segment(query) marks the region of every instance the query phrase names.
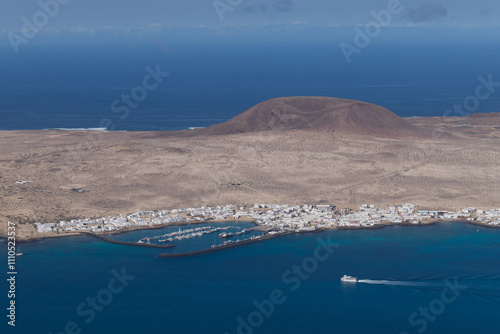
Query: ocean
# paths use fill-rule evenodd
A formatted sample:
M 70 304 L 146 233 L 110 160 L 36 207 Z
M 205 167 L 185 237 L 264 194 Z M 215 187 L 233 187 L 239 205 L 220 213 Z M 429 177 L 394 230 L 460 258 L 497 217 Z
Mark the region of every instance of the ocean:
M 7 326 L 6 316 L 0 325 L 2 333 L 222 333 L 302 333 L 396 334 L 419 333 L 497 333 L 500 327 L 497 314 L 500 297 L 500 247 L 498 231 L 459 223 L 424 227 L 391 227 L 380 230 L 336 231 L 288 236 L 218 252 L 188 258 L 162 259 L 156 257 L 163 250 L 113 245 L 85 236 L 42 240 L 20 245 L 24 256 L 17 258 L 16 303 L 17 307 L 16 329 Z M 442 116 L 455 104 L 474 94 L 480 75 L 500 82 L 500 50 L 494 46 L 434 45 L 426 48 L 409 42 L 405 45 L 371 45 L 347 65 L 336 44 L 237 46 L 206 45 L 197 47 L 182 45 L 76 46 L 68 47 L 31 44 L 18 55 L 0 49 L 0 130 L 19 130 L 99 128 L 120 131 L 176 130 L 208 126 L 228 120 L 256 104 L 271 98 L 289 96 L 327 96 L 354 99 L 381 105 L 401 116 Z M 210 247 L 214 236 L 180 242 L 172 252 Z M 122 96 L 147 92 L 146 97 L 118 112 L 111 104 Z M 500 90 L 482 102 L 476 112 L 500 112 Z M 133 232 L 114 236 L 122 240 L 135 240 L 159 233 L 154 230 Z M 158 68 L 168 74 L 152 89 L 154 82 L 143 79 Z M 353 285 L 342 284 L 339 279 L 344 274 L 358 276 L 361 282 Z M 315 251 L 320 244 L 323 261 L 315 260 Z M 1 301 L 5 313 L 7 298 L 5 294 Z M 7 286 L 2 278 L 1 290 L 6 292 Z
M 156 257 L 162 250 L 109 244 L 93 238 L 81 236 L 42 240 L 21 245 L 22 256 L 17 259 L 18 272 L 16 297 L 17 309 L 16 328 L 5 331 L 6 321 L 2 321 L 2 333 L 64 333 L 68 324 L 81 333 L 295 333 L 382 334 L 425 333 L 489 333 L 498 333 L 498 304 L 500 300 L 500 247 L 498 231 L 461 223 L 444 223 L 425 227 L 393 227 L 377 230 L 335 231 L 287 236 L 227 250 L 187 258 L 163 259 Z M 131 232 L 113 237 L 134 240 L 163 233 L 157 230 Z M 340 283 L 340 277 L 345 274 L 357 276 L 361 281 L 356 284 Z M 191 247 L 206 247 L 212 241 L 200 237 L 191 242 Z M 315 250 L 322 245 L 319 258 L 315 263 Z M 88 306 L 97 301 L 98 311 Z
M 443 116 L 454 104 L 463 102 L 465 98 L 475 94 L 479 76 L 488 77 L 491 73 L 494 81 L 500 81 L 500 49 L 493 45 L 488 46 L 438 45 L 424 47 L 420 45 L 372 45 L 347 64 L 337 44 L 310 45 L 222 46 L 217 45 L 201 46 L 137 45 L 125 46 L 75 46 L 71 47 L 32 45 L 17 56 L 5 49 L 0 52 L 0 130 L 19 130 L 65 128 L 105 128 L 122 131 L 178 130 L 193 127 L 205 127 L 225 121 L 266 100 L 277 97 L 296 96 L 327 96 L 354 99 L 381 105 L 403 117 L 422 116 Z M 144 78 L 149 73 L 146 68 L 156 69 L 157 65 L 162 72 L 170 73 L 154 90 L 141 90 Z M 500 112 L 500 92 L 495 92 L 478 106 L 476 112 Z M 135 87 L 140 103 L 131 102 L 131 107 L 120 101 L 122 94 L 131 95 Z M 127 111 L 116 112 L 118 108 L 126 106 Z M 111 107 L 116 98 L 120 103 Z M 457 112 L 448 115 L 460 116 Z

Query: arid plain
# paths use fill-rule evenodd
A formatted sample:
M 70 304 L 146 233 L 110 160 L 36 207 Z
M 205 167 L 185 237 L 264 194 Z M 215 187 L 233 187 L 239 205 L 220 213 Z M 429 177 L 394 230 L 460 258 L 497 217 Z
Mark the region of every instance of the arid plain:
M 280 203 L 292 204 L 307 203 L 332 203 L 338 206 L 354 208 L 363 203 L 372 203 L 381 206 L 410 202 L 426 208 L 457 209 L 472 206 L 486 209 L 500 207 L 500 116 L 495 114 L 453 118 L 419 118 L 403 119 L 391 114 L 384 115 L 408 125 L 406 133 L 394 133 L 383 127 L 392 121 L 386 120 L 373 131 L 362 131 L 368 124 L 377 123 L 379 115 L 368 113 L 361 123 L 357 117 L 331 121 L 340 126 L 335 129 L 296 121 L 300 115 L 280 106 L 283 101 L 278 104 L 265 104 L 258 111 L 273 115 L 263 123 L 274 126 L 266 129 L 254 128 L 238 129 L 237 133 L 214 133 L 207 129 L 173 132 L 97 132 L 49 130 L 43 131 L 0 131 L 0 225 L 5 236 L 7 221 L 18 222 L 18 238 L 38 236 L 32 224 L 37 221 L 54 222 L 64 218 L 105 216 L 136 211 L 229 204 Z M 352 105 L 346 109 L 346 104 L 332 106 L 307 104 L 307 111 L 328 109 L 328 114 L 353 115 Z M 367 105 L 358 103 L 354 112 L 363 113 Z M 247 118 L 244 123 L 256 115 L 252 109 L 245 113 Z M 289 104 L 304 112 L 304 105 L 298 106 L 296 100 Z M 291 114 L 294 122 L 287 122 Z M 29 181 L 21 185 L 15 181 Z

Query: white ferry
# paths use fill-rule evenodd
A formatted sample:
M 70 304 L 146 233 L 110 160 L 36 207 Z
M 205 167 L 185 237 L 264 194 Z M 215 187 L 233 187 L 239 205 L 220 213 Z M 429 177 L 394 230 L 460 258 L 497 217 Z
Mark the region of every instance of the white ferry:
M 355 283 L 358 282 L 358 278 L 356 277 L 345 275 L 342 278 L 341 276 L 341 281 L 344 282 L 351 282 Z

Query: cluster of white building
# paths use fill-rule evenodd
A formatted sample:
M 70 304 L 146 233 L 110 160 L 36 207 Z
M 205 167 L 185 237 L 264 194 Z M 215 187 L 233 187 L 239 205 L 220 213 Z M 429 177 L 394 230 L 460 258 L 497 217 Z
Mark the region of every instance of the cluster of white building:
M 41 233 L 50 232 L 108 232 L 131 228 L 164 225 L 174 225 L 189 222 L 201 222 L 207 219 L 214 220 L 226 220 L 233 215 L 234 210 L 232 205 L 225 206 L 194 208 L 154 211 L 141 211 L 125 215 L 121 214 L 115 217 L 108 217 L 93 219 L 89 218 L 79 219 L 73 219 L 69 221 L 61 221 L 58 223 L 36 223 L 37 230 Z
M 243 218 L 245 215 L 254 219 L 258 225 L 264 226 L 275 231 L 291 231 L 300 232 L 311 231 L 320 228 L 334 228 L 334 221 L 332 217 L 334 210 L 334 206 L 324 206 L 302 205 L 292 206 L 284 205 L 263 204 L 255 206 L 247 212 L 238 212 Z
M 163 215 L 161 216 L 157 213 L 148 214 L 144 212 L 138 212 L 126 216 L 122 214 L 115 217 L 108 217 L 93 219 L 88 218 L 80 219 L 73 219 L 69 221 L 61 221 L 58 223 L 36 223 L 37 230 L 42 233 L 47 232 L 110 232 L 130 228 L 145 226 L 149 226 L 181 223 L 186 221 L 186 218 L 178 215 Z
M 500 209 L 493 209 L 491 210 L 486 210 L 488 211 L 481 210 L 477 210 L 476 219 L 477 222 L 479 222 L 494 226 L 500 227 Z
M 469 208 L 456 212 L 432 210 L 417 210 L 416 205 L 408 204 L 379 208 L 374 205 L 363 204 L 356 212 L 350 209 L 338 209 L 333 205 L 296 205 L 256 204 L 252 206 L 235 206 L 231 205 L 223 206 L 179 209 L 156 211 L 142 211 L 114 217 L 74 219 L 57 223 L 36 223 L 38 232 L 108 232 L 144 226 L 174 225 L 193 222 L 202 222 L 208 220 L 236 220 L 241 219 L 254 221 L 265 230 L 277 233 L 286 231 L 291 232 L 304 232 L 318 229 L 339 228 L 364 228 L 400 224 L 420 224 L 424 221 L 434 220 L 438 219 L 451 221 L 458 220 L 466 220 L 471 222 L 500 227 L 500 209 L 480 210 Z

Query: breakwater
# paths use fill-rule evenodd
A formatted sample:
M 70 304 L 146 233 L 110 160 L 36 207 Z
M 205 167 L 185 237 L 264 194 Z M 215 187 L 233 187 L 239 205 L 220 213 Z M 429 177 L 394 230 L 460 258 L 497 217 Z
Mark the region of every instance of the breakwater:
M 93 233 L 89 232 L 82 232 L 79 234 L 90 236 L 109 243 L 114 244 L 122 245 L 139 247 L 156 248 L 160 248 L 164 249 L 171 248 L 175 247 L 175 245 L 171 244 L 160 245 L 156 244 L 133 242 L 115 240 L 107 237 L 106 236 Z

